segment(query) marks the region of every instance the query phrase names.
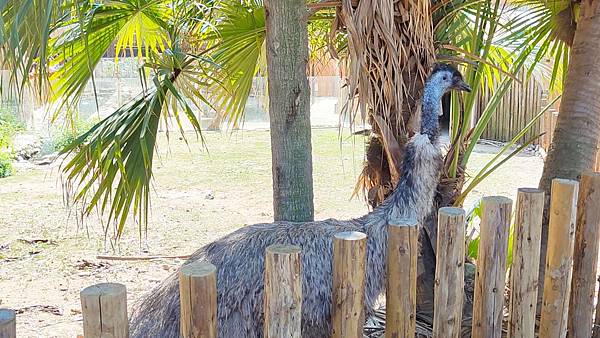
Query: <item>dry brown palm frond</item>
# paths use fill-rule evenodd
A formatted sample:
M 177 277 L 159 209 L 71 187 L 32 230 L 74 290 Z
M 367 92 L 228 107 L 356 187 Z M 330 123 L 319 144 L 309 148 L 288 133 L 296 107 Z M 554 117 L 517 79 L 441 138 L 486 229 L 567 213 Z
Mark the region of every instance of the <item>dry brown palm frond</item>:
M 390 175 L 392 180 L 392 183 L 395 187 L 400 177 L 400 169 L 402 161 L 402 150 L 392 131 L 390 127 L 383 118 L 377 115 L 373 115 L 373 119 L 376 123 L 377 128 L 379 129 L 382 137 L 383 146 L 389 166 Z
M 375 205 L 382 201 L 386 195 L 384 187 L 394 184 L 392 178 L 397 176 L 399 171 L 397 159 L 402 157 L 404 146 L 412 131 L 408 124 L 417 112 L 417 99 L 420 95 L 429 69 L 434 61 L 435 52 L 433 42 L 432 22 L 428 1 L 402 0 L 384 0 L 362 1 L 342 0 L 333 29 L 344 29 L 348 35 L 347 58 L 347 68 L 348 102 L 342 112 L 350 121 L 369 121 L 372 127 L 373 135 L 367 152 L 371 154 L 375 151 L 380 151 L 381 166 L 369 161 L 359 180 L 359 184 L 366 195 L 374 198 Z M 381 140 L 385 140 L 386 146 L 394 144 L 394 147 L 381 147 Z M 388 172 L 377 172 L 373 166 L 377 167 Z
M 386 311 L 384 307 L 375 311 L 374 315 L 368 320 L 364 327 L 364 338 L 381 338 L 385 337 L 385 331 Z M 423 314 L 418 312 L 416 314 L 416 327 L 415 338 L 429 338 L 433 337 L 433 318 L 427 314 Z M 462 321 L 461 337 L 467 338 L 471 336 L 472 317 L 464 317 Z
M 379 204 L 375 201 L 382 201 L 393 189 L 391 182 L 391 177 L 387 159 L 384 154 L 383 144 L 378 137 L 371 137 L 367 142 L 366 159 L 364 167 L 358 179 L 353 193 L 353 197 L 358 195 L 362 192 L 368 203 L 373 206 Z

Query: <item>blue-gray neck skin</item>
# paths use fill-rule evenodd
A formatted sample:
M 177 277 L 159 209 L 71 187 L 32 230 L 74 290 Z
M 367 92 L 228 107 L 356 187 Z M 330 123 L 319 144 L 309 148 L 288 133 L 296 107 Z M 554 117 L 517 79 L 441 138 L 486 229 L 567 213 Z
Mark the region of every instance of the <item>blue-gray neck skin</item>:
M 423 92 L 421 116 L 421 134 L 427 134 L 432 142 L 436 141 L 439 133 L 439 117 L 442 112 L 441 100 L 446 91 L 444 87 L 439 85 L 434 77 L 426 82 Z

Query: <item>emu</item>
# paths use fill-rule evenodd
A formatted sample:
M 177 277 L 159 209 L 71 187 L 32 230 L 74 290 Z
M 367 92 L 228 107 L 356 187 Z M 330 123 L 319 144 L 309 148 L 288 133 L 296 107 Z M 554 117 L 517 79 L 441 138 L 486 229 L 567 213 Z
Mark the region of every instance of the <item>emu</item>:
M 333 219 L 303 223 L 279 222 L 251 225 L 238 230 L 197 250 L 187 262 L 206 260 L 217 266 L 218 312 L 218 337 L 254 338 L 263 336 L 263 275 L 265 248 L 273 244 L 291 244 L 301 247 L 302 281 L 303 298 L 302 309 L 302 337 L 325 337 L 331 334 L 332 245 L 334 233 L 345 231 L 360 231 L 367 234 L 367 265 L 365 297 L 366 318 L 373 313 L 373 307 L 379 295 L 384 291 L 386 274 L 387 227 L 389 223 L 408 219 L 421 222 L 430 211 L 442 164 L 442 157 L 436 141 L 439 133 L 438 117 L 441 112 L 441 97 L 452 89 L 470 91 L 459 72 L 450 65 L 438 64 L 427 78 L 422 99 L 421 130 L 412 137 L 407 144 L 400 181 L 390 196 L 379 206 L 363 217 L 344 221 Z M 135 338 L 174 338 L 179 336 L 179 321 L 180 311 L 178 281 L 178 274 L 173 274 L 140 302 L 134 311 L 131 321 L 131 336 Z

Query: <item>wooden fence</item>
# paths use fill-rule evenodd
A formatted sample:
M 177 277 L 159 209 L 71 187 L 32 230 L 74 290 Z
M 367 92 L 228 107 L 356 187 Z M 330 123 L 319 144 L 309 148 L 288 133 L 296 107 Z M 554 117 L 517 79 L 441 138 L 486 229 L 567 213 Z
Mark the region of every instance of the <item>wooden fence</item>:
M 485 197 L 482 202 L 482 216 L 476 275 L 471 338 L 514 337 L 533 338 L 537 325 L 540 337 L 585 337 L 592 337 L 594 305 L 600 235 L 600 172 L 582 174 L 581 182 L 559 179 L 553 181 L 545 276 L 543 284 L 538 282 L 544 192 L 536 189 L 519 189 L 515 210 L 512 263 L 509 285 L 508 317 L 505 316 L 505 283 L 512 201 L 504 197 Z M 438 216 L 437 260 L 434 299 L 433 337 L 454 338 L 461 336 L 465 253 L 465 213 L 462 208 L 440 208 Z M 301 279 L 301 247 L 274 244 L 265 251 L 264 337 L 301 337 L 302 290 Z M 343 232 L 335 235 L 333 249 L 332 328 L 333 337 L 356 338 L 363 336 L 364 310 L 363 306 L 366 263 L 366 234 L 358 232 Z M 386 337 L 411 337 L 415 335 L 418 224 L 389 224 L 387 276 L 387 310 Z M 217 337 L 217 292 L 216 267 L 207 262 L 195 262 L 180 269 L 181 336 L 185 338 L 198 337 Z M 84 336 L 88 338 L 112 337 L 125 338 L 128 334 L 126 291 L 124 285 L 113 283 L 92 285 L 81 292 Z M 15 312 L 7 309 L 0 311 L 0 338 L 16 338 Z M 541 321 L 536 325 L 536 308 L 538 292 L 542 292 Z M 596 308 L 596 323 L 600 322 L 600 308 Z
M 526 72 L 521 72 L 518 76 L 519 82 L 514 82 L 503 97 L 482 135 L 483 139 L 505 142 L 512 140 L 542 109 L 547 101 L 547 97 L 542 85 L 533 77 L 527 79 Z M 489 89 L 485 91 L 480 91 L 475 107 L 475 120 L 477 121 L 480 117 L 492 96 L 493 92 Z M 521 143 L 537 135 L 546 130 L 543 121 L 539 120 L 524 136 L 518 143 Z M 536 140 L 533 144 L 539 144 L 542 140 Z
M 544 158 L 553 140 L 554 136 L 554 131 L 556 127 L 558 116 L 559 115 L 560 99 L 544 114 L 542 122 L 542 127 L 541 131 L 545 133 L 540 140 L 539 145 L 544 151 Z M 596 171 L 600 171 L 600 142 L 597 147 L 597 152 L 595 165 L 593 169 Z
M 544 90 L 543 86 L 533 78 L 527 79 L 525 72 L 521 72 L 518 78 L 520 82 L 514 82 L 497 108 L 482 135 L 482 139 L 506 142 L 511 140 L 552 100 L 548 96 L 548 91 Z M 544 114 L 518 142 L 522 143 L 538 135 L 543 134 L 541 138 L 534 141 L 533 145 L 539 145 L 546 154 L 553 140 L 560 104 L 560 98 Z M 492 95 L 490 90 L 480 92 L 475 108 L 475 120 L 479 119 Z M 600 143 L 594 170 L 600 171 Z
M 558 117 L 558 109 L 560 102 L 560 100 L 555 103 L 554 107 L 551 107 L 544 115 L 542 119 L 542 127 L 541 131 L 545 133 L 544 134 L 541 139 L 539 143 L 542 148 L 547 151 L 551 143 L 552 143 L 554 130 L 556 126 L 556 122 Z

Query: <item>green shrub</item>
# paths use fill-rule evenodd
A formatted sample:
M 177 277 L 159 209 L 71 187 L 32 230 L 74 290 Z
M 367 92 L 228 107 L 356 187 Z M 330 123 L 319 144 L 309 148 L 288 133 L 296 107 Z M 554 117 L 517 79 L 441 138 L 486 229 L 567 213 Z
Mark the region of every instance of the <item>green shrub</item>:
M 0 151 L 12 151 L 12 142 L 14 137 L 16 133 L 25 129 L 24 124 L 20 120 L 15 112 L 10 110 L 4 109 L 0 109 Z
M 0 152 L 0 178 L 4 178 L 9 176 L 13 174 L 13 169 L 10 156 L 6 153 Z
M 78 119 L 73 127 L 63 127 L 55 129 L 52 133 L 52 149 L 55 151 L 59 151 L 63 149 L 70 144 L 76 139 L 83 134 L 93 127 L 95 124 L 99 122 L 98 118 L 94 117 L 86 120 L 82 119 Z
M 52 141 L 52 147 L 54 151 L 59 151 L 67 146 L 77 138 L 79 134 L 77 131 L 70 129 L 62 129 L 54 134 L 53 132 Z
M 473 260 L 477 260 L 478 256 L 478 250 L 480 242 L 480 231 L 479 224 L 474 224 L 481 221 L 482 213 L 482 200 L 480 199 L 476 204 L 472 210 L 468 213 L 467 217 L 468 221 L 467 226 L 467 236 L 466 240 L 467 244 L 467 257 Z M 512 222 L 509 229 L 508 247 L 507 252 L 507 263 L 506 268 L 508 269 L 512 263 L 513 242 L 514 234 L 514 225 Z M 514 220 L 514 215 L 510 218 Z
M 12 160 L 12 156 L 13 148 L 12 150 L 14 136 L 20 131 L 26 128 L 19 118 L 15 110 L 3 105 L 0 108 L 0 178 L 8 177 L 13 174 Z

